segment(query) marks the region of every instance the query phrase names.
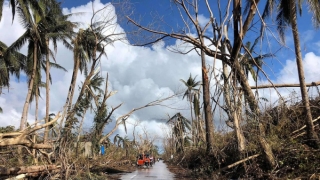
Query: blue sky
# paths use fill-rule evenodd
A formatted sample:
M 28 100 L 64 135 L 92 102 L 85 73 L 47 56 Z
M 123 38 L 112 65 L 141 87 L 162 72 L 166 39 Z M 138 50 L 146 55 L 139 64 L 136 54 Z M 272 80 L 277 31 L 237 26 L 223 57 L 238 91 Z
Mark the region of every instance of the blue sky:
M 134 108 L 140 107 L 156 99 L 184 90 L 184 86 L 179 80 L 189 78 L 190 73 L 200 80 L 201 72 L 199 57 L 195 52 L 184 55 L 170 52 L 167 48 L 180 43 L 172 39 L 168 44 L 159 43 L 150 47 L 136 47 L 127 42 L 118 42 L 107 48 L 108 58 L 103 58 L 101 67 L 103 76 L 109 73 L 110 90 L 114 90 L 118 92 L 108 100 L 108 105 L 114 107 L 120 103 L 124 103 L 114 114 L 114 119 L 126 113 Z M 179 111 L 188 118 L 190 115 L 189 104 L 179 96 L 166 103 L 168 108 L 163 106 L 146 108 L 133 114 L 128 120 L 128 130 L 133 130 L 133 124 L 139 122 L 140 133 L 145 128 L 159 137 L 163 137 L 165 127 L 162 119 L 166 119 Z M 319 32 L 313 29 L 310 13 L 304 8 L 303 16 L 299 18 L 299 29 L 301 38 L 307 82 L 318 81 L 320 76 L 320 58 L 319 54 L 320 40 Z M 290 29 L 287 29 L 287 48 L 283 48 L 277 53 L 275 58 L 266 60 L 265 70 L 274 83 L 297 83 L 298 80 L 294 58 L 293 45 Z M 68 73 L 52 69 L 52 76 L 53 82 L 50 93 L 51 97 L 51 112 L 60 112 L 65 101 L 71 77 L 73 64 L 72 53 L 66 49 L 60 44 L 56 58 L 58 63 L 67 68 Z M 26 97 L 27 83 L 12 81 L 10 92 L 0 96 L 0 106 L 5 111 L 0 116 L 0 125 L 19 125 L 23 103 Z M 135 10 L 135 15 L 141 15 L 143 24 L 148 24 L 152 19 L 150 15 L 157 13 L 170 22 L 168 26 L 176 27 L 179 17 L 176 16 L 177 12 L 170 8 L 169 0 L 131 0 Z M 11 24 L 11 9 L 5 5 L 3 18 L 0 24 L 0 40 L 9 45 L 17 39 L 24 31 L 17 19 Z M 62 4 L 64 8 L 65 13 L 86 12 L 83 16 L 72 17 L 73 21 L 83 21 L 83 28 L 86 28 L 91 17 L 91 6 L 87 0 L 64 0 Z M 281 47 L 269 33 L 265 37 L 261 53 L 275 52 Z M 260 94 L 270 100 L 270 107 L 279 98 L 274 90 L 261 90 Z M 129 33 L 132 27 L 127 25 L 127 21 L 118 21 L 117 31 Z M 40 120 L 45 114 L 45 94 L 43 89 L 40 104 Z M 89 113 L 86 117 L 84 131 L 89 131 L 92 126 L 93 115 Z M 226 117 L 215 114 L 215 122 L 222 128 L 226 128 L 224 122 Z M 278 91 L 286 97 L 299 89 L 283 88 Z M 95 1 L 95 9 L 104 8 L 108 1 Z M 32 104 L 29 113 L 29 121 L 34 120 L 34 104 Z M 119 127 L 115 134 L 125 135 L 123 127 Z M 247 38 L 255 37 L 256 32 L 253 28 Z M 273 31 L 277 27 L 270 21 L 268 25 Z M 83 75 L 79 75 L 77 83 L 79 86 L 83 79 Z M 111 122 L 104 131 L 107 132 L 111 129 L 113 124 Z M 263 78 L 258 83 L 263 84 L 269 83 Z M 212 64 L 213 60 L 208 57 L 208 63 Z M 208 17 L 203 13 L 203 19 Z M 270 44 L 265 45 L 268 39 Z M 23 48 L 22 53 L 27 51 Z M 273 32 L 277 37 L 277 32 Z

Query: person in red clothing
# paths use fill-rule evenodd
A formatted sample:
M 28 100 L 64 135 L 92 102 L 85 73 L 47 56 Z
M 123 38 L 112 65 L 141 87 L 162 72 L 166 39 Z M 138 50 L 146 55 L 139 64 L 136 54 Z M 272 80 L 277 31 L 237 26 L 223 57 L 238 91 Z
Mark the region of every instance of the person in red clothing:
M 148 168 L 150 165 L 150 159 L 149 154 L 146 154 L 145 157 L 145 164 Z

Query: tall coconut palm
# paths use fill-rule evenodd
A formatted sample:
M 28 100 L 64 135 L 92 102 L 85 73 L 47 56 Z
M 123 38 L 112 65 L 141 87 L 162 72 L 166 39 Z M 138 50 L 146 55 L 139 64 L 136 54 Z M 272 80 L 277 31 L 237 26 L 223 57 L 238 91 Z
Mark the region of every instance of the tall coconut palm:
M 27 41 L 29 41 L 28 48 L 28 57 L 33 57 L 32 61 L 33 65 L 32 64 L 32 69 L 28 75 L 29 77 L 28 91 L 22 114 L 20 128 L 23 129 L 27 118 L 28 110 L 29 105 L 32 94 L 32 90 L 34 86 L 34 82 L 36 77 L 37 70 L 40 66 L 37 65 L 41 60 L 44 55 L 50 53 L 49 49 L 46 43 L 46 37 L 50 26 L 48 25 L 46 17 L 43 16 L 44 9 L 47 8 L 45 5 L 49 6 L 49 4 L 43 4 L 43 1 L 39 1 L 33 2 L 34 1 L 29 1 L 30 4 L 27 4 L 27 11 L 24 6 L 18 5 L 17 10 L 18 14 L 20 17 L 22 25 L 26 28 L 26 32 L 16 41 L 8 48 L 12 51 L 15 50 L 20 49 L 23 44 Z M 53 7 L 51 3 L 50 6 L 53 10 L 54 5 Z M 40 10 L 36 9 L 36 8 L 41 7 Z M 38 3 L 37 7 L 35 3 Z M 35 9 L 31 8 L 35 6 Z M 31 14 L 32 18 L 29 17 Z M 54 0 L 49 1 L 53 2 Z M 37 12 L 41 11 L 41 13 Z
M 193 121 L 194 121 L 193 112 L 194 111 L 193 104 L 194 101 L 197 101 L 197 99 L 194 99 L 195 95 L 195 91 L 196 92 L 198 91 L 197 86 L 198 86 L 202 83 L 200 81 L 196 81 L 196 76 L 193 78 L 191 74 L 190 75 L 187 81 L 180 79 L 181 83 L 182 81 L 184 85 L 185 85 L 187 89 L 184 94 L 183 96 L 183 100 L 186 96 L 190 104 L 191 119 L 192 135 L 192 139 L 194 144 L 195 142 L 195 129 Z
M 40 33 L 43 32 L 39 29 L 43 28 L 37 23 L 42 19 L 40 17 L 35 14 L 33 18 L 29 22 L 28 20 L 24 14 L 24 13 L 19 7 L 18 9 L 18 13 L 21 19 L 22 24 L 26 29 L 25 33 L 8 48 L 11 52 L 20 49 L 28 40 L 29 44 L 29 47 L 33 46 L 33 62 L 32 71 L 30 79 L 28 86 L 28 90 L 21 118 L 20 127 L 21 131 L 25 128 L 25 124 L 27 119 L 28 111 L 32 90 L 34 86 L 34 81 L 36 74 L 37 68 L 38 58 L 37 54 L 42 53 L 40 50 L 45 48 L 40 47 L 45 45 L 45 42 L 44 35 Z
M 72 41 L 73 47 L 73 61 L 74 59 L 73 71 L 68 93 L 64 107 L 64 111 L 62 115 L 62 121 L 60 125 L 61 126 L 62 126 L 64 118 L 66 114 L 66 113 L 70 111 L 72 106 L 72 100 L 74 95 L 74 91 L 76 86 L 76 82 L 78 74 L 78 69 L 81 72 L 85 71 L 86 73 L 84 74 L 87 74 L 87 64 L 91 58 L 91 54 L 92 48 L 86 45 L 91 43 L 87 42 L 92 39 L 87 37 L 93 34 L 88 30 L 86 30 L 80 29 Z
M 97 63 L 100 62 L 102 56 L 105 55 L 104 49 L 106 45 L 111 44 L 112 44 L 113 41 L 109 38 L 110 36 L 106 36 L 102 34 L 103 29 L 105 28 L 105 24 L 102 22 L 95 22 L 89 28 L 84 31 L 84 35 L 86 35 L 81 40 L 82 44 L 80 50 L 86 50 L 86 54 L 81 54 L 84 55 L 88 55 L 88 57 L 90 57 L 92 63 L 91 64 L 90 70 L 89 72 L 85 71 L 85 79 L 81 88 L 80 89 L 79 95 L 77 100 L 70 111 L 67 112 L 66 122 L 65 125 L 63 138 L 67 138 L 71 131 L 75 122 L 72 122 L 72 120 L 75 115 L 76 111 L 75 111 L 78 107 L 80 98 L 85 92 L 93 76 L 97 75 Z M 69 101 L 71 100 L 70 98 Z
M 286 24 L 287 25 L 291 26 L 295 49 L 297 67 L 300 85 L 300 89 L 302 98 L 302 102 L 304 106 L 304 110 L 306 114 L 306 118 L 305 119 L 307 135 L 308 140 L 307 143 L 311 146 L 315 148 L 320 148 L 319 138 L 317 134 L 314 129 L 314 124 L 313 124 L 311 111 L 308 93 L 306 86 L 304 71 L 302 58 L 300 41 L 298 28 L 297 17 L 297 10 L 298 8 L 301 15 L 302 11 L 302 1 L 290 0 L 282 0 L 278 1 L 272 0 L 268 0 L 265 10 L 265 16 L 269 15 L 268 11 L 269 13 L 273 8 L 276 4 L 278 12 L 277 17 L 278 30 L 281 38 L 283 42 L 285 41 L 284 36 Z M 313 15 L 314 25 L 319 28 L 320 22 L 320 1 L 306 0 L 307 4 L 310 10 Z
M 35 55 L 38 57 L 36 58 L 39 62 L 38 61 L 36 71 L 33 81 L 34 79 L 33 87 L 31 93 L 30 100 L 29 98 L 30 103 L 34 101 L 35 100 L 36 107 L 35 110 L 36 111 L 35 116 L 37 122 L 38 116 L 38 102 L 40 95 L 40 88 L 42 88 L 46 87 L 46 83 L 45 83 L 41 81 L 42 77 L 41 70 L 46 70 L 47 68 L 46 55 L 39 53 Z M 26 66 L 25 70 L 27 77 L 27 81 L 29 85 L 30 82 L 32 77 L 33 67 L 34 61 L 33 63 L 34 57 L 34 49 L 33 43 L 29 43 L 28 49 L 28 53 L 27 55 L 28 59 L 26 62 Z M 66 71 L 66 69 L 56 63 L 50 62 L 50 64 L 49 65 L 55 68 L 60 69 Z M 42 49 L 38 52 L 46 52 L 47 49 L 44 49 L 47 47 L 39 47 Z M 49 74 L 50 83 L 51 81 L 51 75 Z
M 201 117 L 200 99 L 199 96 L 200 98 L 201 87 L 199 87 L 197 91 L 195 91 L 193 99 L 193 107 L 195 118 L 196 119 L 194 123 L 193 124 L 192 128 L 195 128 L 195 140 L 196 146 L 198 146 L 200 142 L 205 142 L 205 137 L 202 135 L 204 135 L 203 122 L 202 124 L 203 119 Z
M 55 53 L 57 50 L 57 41 L 62 41 L 66 48 L 71 49 L 73 49 L 67 40 L 70 39 L 73 33 L 73 29 L 76 25 L 66 19 L 71 15 L 63 15 L 62 10 L 59 3 L 53 0 L 53 1 L 42 0 L 40 1 L 39 1 L 45 9 L 44 12 L 46 28 L 46 34 L 45 38 L 47 50 L 46 51 L 46 70 L 45 68 L 46 76 L 46 116 L 45 114 L 46 120 L 45 119 L 46 124 L 49 120 L 50 98 L 50 62 L 49 55 L 50 57 L 49 42 L 51 41 L 54 47 Z M 45 130 L 44 137 L 44 141 L 46 142 L 48 135 L 49 131 L 48 130 L 49 127 L 46 127 Z

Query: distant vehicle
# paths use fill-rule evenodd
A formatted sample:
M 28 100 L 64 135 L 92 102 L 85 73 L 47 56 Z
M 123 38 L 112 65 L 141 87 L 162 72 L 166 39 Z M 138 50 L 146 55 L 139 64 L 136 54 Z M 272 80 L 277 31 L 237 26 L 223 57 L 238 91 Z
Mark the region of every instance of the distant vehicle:
M 139 154 L 137 158 L 137 166 L 139 167 L 146 166 L 148 169 L 150 165 L 152 168 L 152 165 L 149 154 Z

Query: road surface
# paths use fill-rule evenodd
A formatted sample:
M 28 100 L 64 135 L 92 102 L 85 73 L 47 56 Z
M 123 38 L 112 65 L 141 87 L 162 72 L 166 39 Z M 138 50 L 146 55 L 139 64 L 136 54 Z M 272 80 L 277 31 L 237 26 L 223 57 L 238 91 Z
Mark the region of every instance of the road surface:
M 155 163 L 153 166 L 153 167 L 146 168 L 142 167 L 131 173 L 129 173 L 122 175 L 121 180 L 150 180 L 148 179 L 155 180 L 173 180 L 174 178 L 174 174 L 170 172 L 167 168 L 166 164 L 161 161 Z

